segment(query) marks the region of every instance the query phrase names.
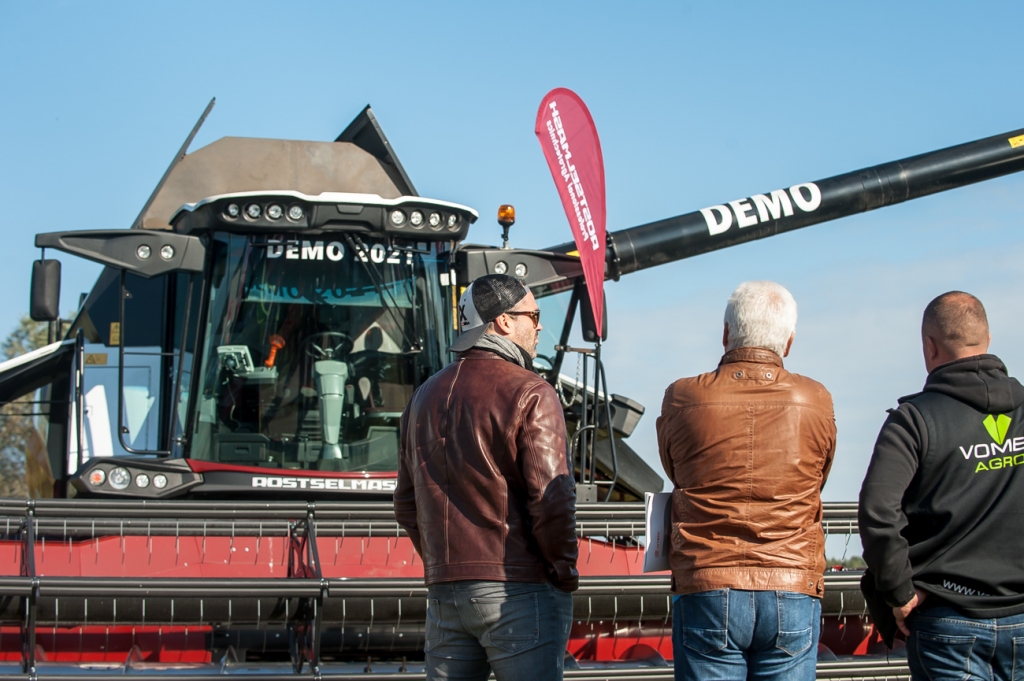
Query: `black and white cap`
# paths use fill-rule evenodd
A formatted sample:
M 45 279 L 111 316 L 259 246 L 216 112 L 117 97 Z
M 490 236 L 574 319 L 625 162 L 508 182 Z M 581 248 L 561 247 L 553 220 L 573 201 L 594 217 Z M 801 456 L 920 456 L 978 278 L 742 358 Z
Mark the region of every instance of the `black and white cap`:
M 492 274 L 477 278 L 469 286 L 461 297 L 458 308 L 458 320 L 461 334 L 448 349 L 452 352 L 464 352 L 470 349 L 485 332 L 488 324 L 502 314 L 511 310 L 528 294 L 529 289 L 516 278 L 501 274 Z

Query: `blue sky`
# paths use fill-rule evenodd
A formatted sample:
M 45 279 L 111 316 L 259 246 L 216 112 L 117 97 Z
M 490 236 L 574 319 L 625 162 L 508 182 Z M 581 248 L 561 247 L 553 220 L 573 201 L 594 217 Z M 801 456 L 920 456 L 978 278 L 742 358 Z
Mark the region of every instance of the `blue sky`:
M 0 5 L 0 230 L 5 267 L 0 268 L 0 334 L 26 311 L 35 232 L 128 227 L 210 96 L 219 101 L 192 148 L 228 135 L 330 140 L 369 102 L 421 194 L 474 206 L 483 216 L 470 233 L 474 242 L 497 243 L 500 232 L 492 216 L 501 202 L 517 205 L 513 245 L 538 248 L 568 241 L 570 232 L 532 127 L 539 100 L 554 86 L 570 87 L 586 100 L 601 134 L 607 174 L 608 229 L 616 230 L 742 197 L 1024 127 L 1019 5 L 1010 2 L 802 3 L 460 3 L 228 2 L 102 3 L 6 1 Z M 626 276 L 607 287 L 611 330 L 605 353 L 611 388 L 649 407 L 631 442 L 658 470 L 654 424 L 665 386 L 674 378 L 711 370 L 720 356 L 721 316 L 728 293 L 744 279 L 772 278 L 791 288 L 801 308 L 797 340 L 786 367 L 822 381 L 835 396 L 840 445 L 826 499 L 855 499 L 878 427 L 897 396 L 918 390 L 925 379 L 917 332 L 921 310 L 930 298 L 951 288 L 972 291 L 988 305 L 994 349 L 1014 372 L 1024 367 L 1024 324 L 1020 320 L 1024 247 L 1024 177 L 1013 176 Z M 72 309 L 99 269 L 64 256 L 63 309 Z

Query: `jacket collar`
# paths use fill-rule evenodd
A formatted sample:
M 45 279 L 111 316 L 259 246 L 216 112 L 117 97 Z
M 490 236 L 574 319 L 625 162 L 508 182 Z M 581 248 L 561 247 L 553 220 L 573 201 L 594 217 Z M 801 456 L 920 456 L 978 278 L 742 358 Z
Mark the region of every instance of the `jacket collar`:
M 514 364 L 534 373 L 537 373 L 534 369 L 528 368 L 504 355 L 497 352 L 490 348 L 477 346 L 473 346 L 467 350 L 462 352 L 454 353 L 458 358 L 485 359 L 489 359 L 502 360 Z M 532 360 L 526 352 L 517 345 L 514 347 L 519 348 L 525 361 L 529 361 L 532 366 Z
M 783 367 L 783 362 L 781 357 L 773 351 L 764 348 L 752 347 L 743 347 L 731 350 L 725 353 L 720 361 L 719 366 L 732 363 L 743 362 L 748 362 L 760 364 L 768 364 Z

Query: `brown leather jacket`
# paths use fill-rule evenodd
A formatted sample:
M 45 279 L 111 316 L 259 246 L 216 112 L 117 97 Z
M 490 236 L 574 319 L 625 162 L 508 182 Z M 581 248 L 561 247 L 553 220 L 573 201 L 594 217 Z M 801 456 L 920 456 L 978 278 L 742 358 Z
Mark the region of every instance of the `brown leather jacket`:
M 835 449 L 836 433 L 831 395 L 819 382 L 786 371 L 779 355 L 762 348 L 739 348 L 726 353 L 716 371 L 677 381 L 667 389 L 657 427 L 660 453 L 665 470 L 674 484 L 672 509 L 673 533 L 670 559 L 675 593 L 690 593 L 724 588 L 789 591 L 822 597 L 825 562 L 820 493 L 829 472 Z
M 398 479 L 394 497 L 396 518 L 409 535 L 424 563 L 426 584 L 463 580 L 549 582 L 567 592 L 578 588 L 574 484 L 567 467 L 564 415 L 554 389 L 537 375 L 488 351 L 472 348 L 417 389 L 402 416 Z

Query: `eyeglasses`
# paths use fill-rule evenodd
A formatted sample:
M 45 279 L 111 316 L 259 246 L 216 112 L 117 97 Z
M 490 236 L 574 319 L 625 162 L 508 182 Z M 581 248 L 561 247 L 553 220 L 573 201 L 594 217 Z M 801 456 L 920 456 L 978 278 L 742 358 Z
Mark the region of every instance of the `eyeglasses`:
M 532 319 L 534 328 L 536 329 L 540 321 L 541 311 L 539 309 L 531 311 L 511 311 L 504 313 L 513 316 L 526 316 Z

